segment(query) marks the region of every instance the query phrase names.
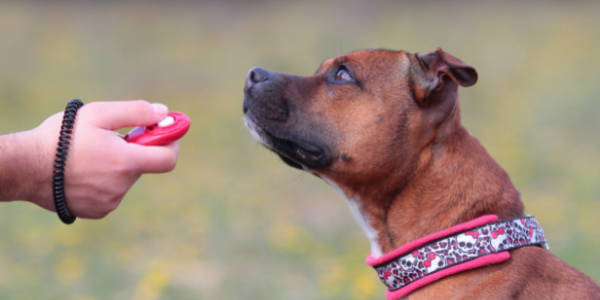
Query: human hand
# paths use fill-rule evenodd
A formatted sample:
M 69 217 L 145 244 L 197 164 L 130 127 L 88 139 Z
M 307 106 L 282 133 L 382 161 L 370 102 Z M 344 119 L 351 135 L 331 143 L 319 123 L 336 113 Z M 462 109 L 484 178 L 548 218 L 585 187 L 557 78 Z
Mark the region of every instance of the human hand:
M 115 130 L 127 127 L 154 125 L 168 114 L 168 108 L 161 104 L 152 104 L 141 100 L 139 101 L 109 102 L 96 102 L 84 105 L 77 113 L 74 130 L 68 152 L 65 169 L 65 192 L 69 211 L 77 217 L 95 219 L 102 218 L 118 207 L 125 194 L 140 176 L 145 173 L 165 173 L 173 170 L 176 164 L 179 148 L 179 141 L 163 146 L 143 146 L 126 142 Z M 28 133 L 37 143 L 38 154 L 40 158 L 40 169 L 37 180 L 41 185 L 50 187 L 33 190 L 26 199 L 48 210 L 55 211 L 52 193 L 52 167 L 55 157 L 58 139 L 58 133 L 62 122 L 63 112 L 50 116 L 39 126 Z

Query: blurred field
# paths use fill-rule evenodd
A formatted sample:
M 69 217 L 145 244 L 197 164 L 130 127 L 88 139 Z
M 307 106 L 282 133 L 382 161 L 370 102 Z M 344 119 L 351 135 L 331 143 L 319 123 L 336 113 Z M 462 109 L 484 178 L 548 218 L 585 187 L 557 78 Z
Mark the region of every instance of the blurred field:
M 247 69 L 255 66 L 304 75 L 312 75 L 322 60 L 359 48 L 391 48 L 423 53 L 439 46 L 478 69 L 480 81 L 473 87 L 460 90 L 464 124 L 510 175 L 521 194 L 528 213 L 535 215 L 545 228 L 552 252 L 600 282 L 600 62 L 600 2 L 501 2 L 379 2 L 375 1 L 299 2 L 140 2 L 95 1 L 70 4 L 51 1 L 31 2 L 0 2 L 0 133 L 32 129 L 75 97 L 87 102 L 104 100 L 139 99 L 165 103 L 173 110 L 188 113 L 193 125 L 181 143 L 180 163 L 172 174 L 143 176 L 129 193 L 118 210 L 101 221 L 78 220 L 73 226 L 63 226 L 53 214 L 23 202 L 0 203 L 0 299 L 383 299 L 384 287 L 364 261 L 370 246 L 340 196 L 322 181 L 287 167 L 253 140 L 242 124 L 242 89 Z

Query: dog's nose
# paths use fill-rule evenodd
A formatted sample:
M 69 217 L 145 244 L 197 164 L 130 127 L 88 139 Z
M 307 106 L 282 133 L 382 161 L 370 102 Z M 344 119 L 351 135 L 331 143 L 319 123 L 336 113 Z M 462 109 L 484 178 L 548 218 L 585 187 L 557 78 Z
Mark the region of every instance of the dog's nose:
M 264 81 L 269 80 L 269 71 L 260 67 L 253 67 L 249 72 L 248 78 L 254 83 L 258 83 Z
M 270 78 L 270 71 L 267 70 L 260 67 L 253 67 L 248 73 L 246 85 L 247 88 L 257 84 L 261 82 L 268 81 Z

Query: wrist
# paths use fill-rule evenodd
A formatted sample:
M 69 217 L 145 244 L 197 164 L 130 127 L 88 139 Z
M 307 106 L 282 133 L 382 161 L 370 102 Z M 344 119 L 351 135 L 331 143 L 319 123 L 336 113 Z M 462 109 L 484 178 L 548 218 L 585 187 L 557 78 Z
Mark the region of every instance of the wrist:
M 52 199 L 52 170 L 54 154 L 57 140 L 56 133 L 44 137 L 36 128 L 25 132 L 23 138 L 27 140 L 23 142 L 32 150 L 28 151 L 29 155 L 28 159 L 29 175 L 30 182 L 28 190 L 23 192 L 24 198 L 21 200 L 29 201 L 47 209 L 53 210 Z

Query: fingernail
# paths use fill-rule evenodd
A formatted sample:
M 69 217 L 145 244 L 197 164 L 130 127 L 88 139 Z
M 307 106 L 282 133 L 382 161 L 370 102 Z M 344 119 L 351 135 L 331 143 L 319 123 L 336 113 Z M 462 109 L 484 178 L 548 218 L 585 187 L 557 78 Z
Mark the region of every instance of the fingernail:
M 152 105 L 155 113 L 161 115 L 167 114 L 168 113 L 168 109 L 166 105 L 159 103 L 153 103 Z

